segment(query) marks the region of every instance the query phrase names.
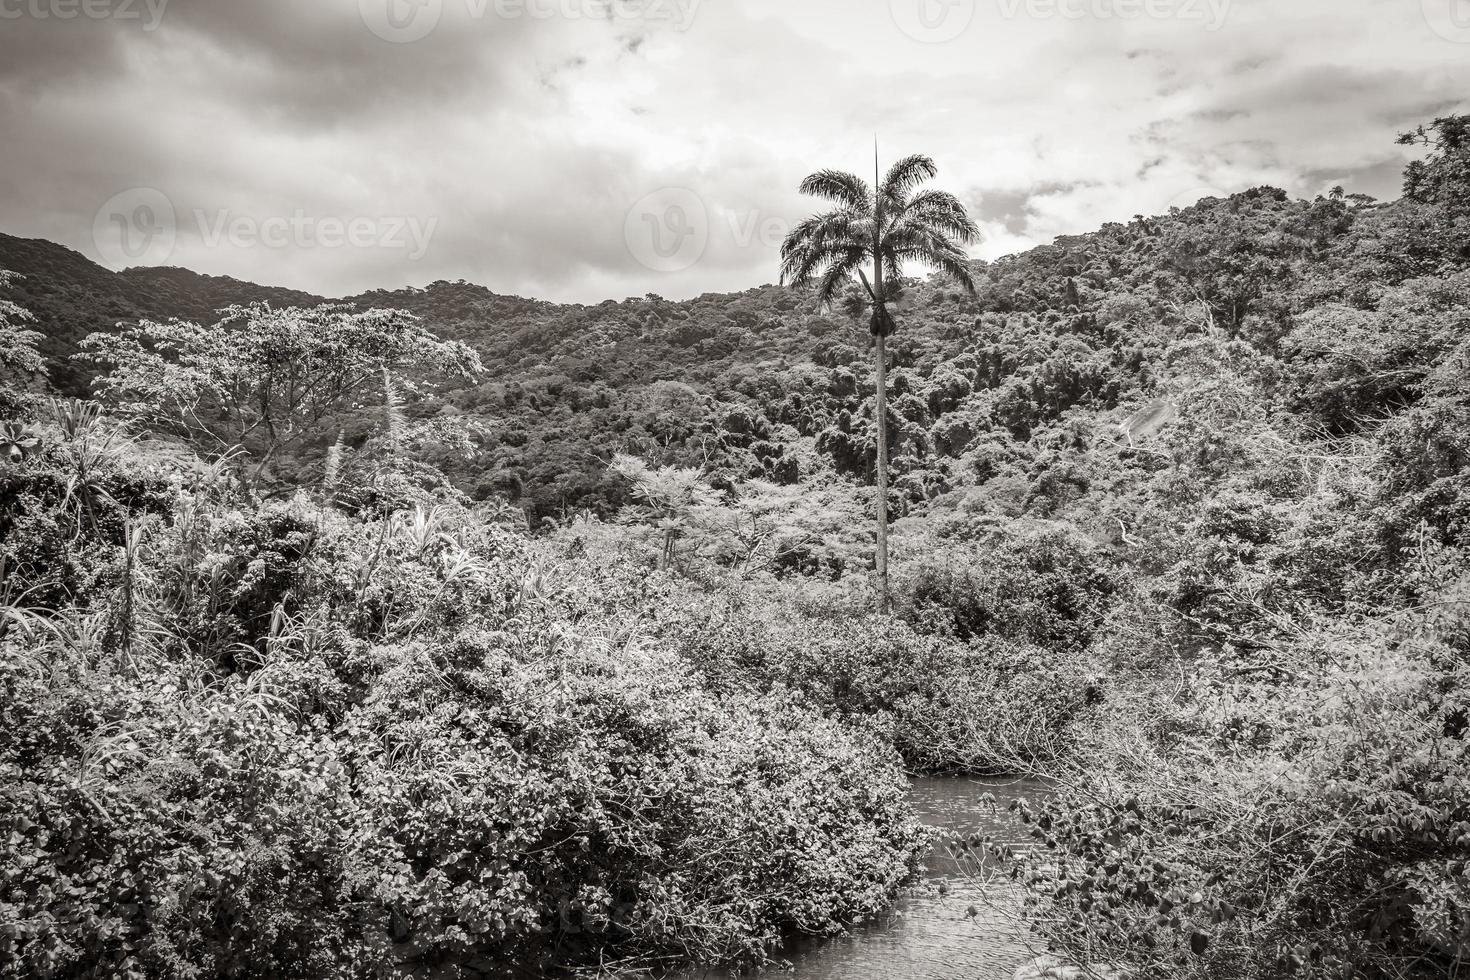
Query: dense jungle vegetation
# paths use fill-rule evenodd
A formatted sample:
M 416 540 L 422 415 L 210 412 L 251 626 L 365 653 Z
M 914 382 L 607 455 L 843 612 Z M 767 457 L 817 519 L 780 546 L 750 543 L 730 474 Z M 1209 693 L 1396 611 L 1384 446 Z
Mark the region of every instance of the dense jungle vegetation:
M 454 282 L 335 301 L 169 269 L 109 273 L 52 244 L 0 237 L 0 399 L 0 975 L 20 977 L 491 976 L 562 969 L 607 974 L 697 962 L 761 965 L 790 933 L 830 934 L 880 911 L 914 873 L 927 841 L 905 802 L 904 771 L 1046 774 L 1058 792 L 1023 809 L 1037 848 L 995 855 L 1029 889 L 1030 926 L 1060 953 L 1145 978 L 1442 977 L 1464 968 L 1470 925 L 1470 117 L 1451 117 L 1402 138 L 1422 149 L 1394 203 L 1341 192 L 1305 201 L 1266 187 L 1127 222 L 974 268 L 973 297 L 937 281 L 906 281 L 889 379 L 894 614 L 872 612 L 874 430 L 867 328 L 794 289 L 558 307 Z

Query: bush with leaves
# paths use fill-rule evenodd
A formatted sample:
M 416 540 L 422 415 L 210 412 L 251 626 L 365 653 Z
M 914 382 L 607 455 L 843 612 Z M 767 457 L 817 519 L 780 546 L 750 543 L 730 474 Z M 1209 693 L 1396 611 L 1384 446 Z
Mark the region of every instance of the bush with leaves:
M 27 507 L 68 531 L 60 546 L 102 563 L 101 577 L 50 576 L 33 563 L 18 574 L 53 589 L 48 605 L 6 617 L 0 647 L 0 976 L 64 977 L 486 975 L 535 963 L 547 968 L 765 963 L 790 932 L 825 935 L 879 912 L 914 873 L 926 836 L 909 815 L 904 781 L 892 747 L 777 693 L 716 696 L 677 651 L 638 632 L 639 605 L 661 591 L 636 564 L 603 571 L 495 525 L 451 498 L 380 516 L 344 512 L 311 494 L 261 504 L 236 482 L 194 478 L 184 458 L 144 496 L 110 491 L 89 519 L 61 494 L 31 494 Z M 143 450 L 130 443 L 96 462 L 96 487 L 116 489 Z M 36 486 L 61 478 L 69 464 L 64 438 L 22 474 Z M 0 544 L 21 555 L 38 524 L 11 520 Z
M 964 642 L 933 633 L 923 634 L 901 620 L 870 613 L 871 595 L 818 597 L 804 581 L 737 588 L 726 585 L 714 592 L 675 587 L 659 602 L 651 629 L 674 645 L 711 686 L 720 691 L 793 691 L 829 716 L 878 733 L 897 748 L 909 768 L 920 771 L 1011 772 L 1032 767 L 1063 752 L 1073 723 L 1079 723 L 1099 698 L 1097 680 L 1088 664 L 1066 653 L 990 635 Z
M 5 695 L 0 822 L 7 836 L 0 848 L 0 975 L 34 977 L 138 977 L 194 975 L 360 976 L 364 957 L 353 904 L 341 893 L 343 837 L 353 805 L 332 735 L 281 710 L 269 674 L 199 685 L 187 671 L 154 669 L 132 678 L 107 665 L 100 647 L 78 644 L 59 627 L 53 643 L 25 652 L 7 644 L 0 656 L 0 683 Z
M 691 958 L 708 963 L 762 963 L 787 931 L 824 935 L 878 912 L 910 874 L 921 834 L 905 815 L 905 789 L 882 749 L 775 699 L 715 700 L 676 657 L 608 639 L 571 634 L 528 610 L 529 629 L 474 630 L 437 645 L 379 649 L 384 672 L 346 727 L 362 805 L 349 860 L 349 880 L 385 911 L 400 968 L 489 972 L 514 966 L 548 969 L 619 959 L 626 967 L 668 965 Z
M 1064 654 L 1084 651 L 1100 626 L 1119 588 L 1113 560 L 1107 553 L 1065 525 L 1015 522 L 984 536 L 981 521 L 970 531 L 978 540 L 971 544 L 908 543 L 904 549 L 915 557 L 899 564 L 897 591 L 901 613 L 919 629 L 966 640 L 990 634 Z
M 1032 888 L 1037 918 L 1051 942 L 1081 961 L 1125 964 L 1139 978 L 1438 977 L 1449 975 L 1470 944 L 1470 886 L 1465 859 L 1470 841 L 1470 802 L 1463 785 L 1470 763 L 1464 739 L 1470 677 L 1464 666 L 1467 617 L 1438 605 L 1432 612 L 1330 627 L 1302 636 L 1263 665 L 1256 657 L 1198 665 L 1177 697 L 1137 698 L 1130 707 L 1145 724 L 1106 726 L 1074 760 L 1067 787 L 1052 801 L 1023 811 L 1042 848 L 1018 860 L 1016 871 Z M 1469 601 L 1462 579 L 1449 603 Z

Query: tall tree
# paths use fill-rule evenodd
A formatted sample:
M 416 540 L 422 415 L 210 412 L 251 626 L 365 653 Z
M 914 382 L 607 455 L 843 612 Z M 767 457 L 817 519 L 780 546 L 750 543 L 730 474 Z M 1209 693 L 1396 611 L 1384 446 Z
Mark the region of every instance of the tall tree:
M 41 334 L 28 327 L 35 319 L 27 310 L 8 300 L 0 298 L 0 393 L 13 394 L 11 387 L 22 388 L 32 379 L 45 374 L 45 360 L 38 350 Z M 0 268 L 0 289 L 5 288 L 20 277 Z
M 887 529 L 888 444 L 887 440 L 887 339 L 896 329 L 889 307 L 900 296 L 903 263 L 914 262 L 954 279 L 971 294 L 976 290 L 964 246 L 978 239 L 978 229 L 959 200 L 949 193 L 919 187 L 938 173 L 932 158 L 916 154 L 897 161 L 881 179 L 875 146 L 873 187 L 853 174 L 826 169 L 804 179 L 799 190 L 835 204 L 833 209 L 810 217 L 795 227 L 782 245 L 782 283 L 794 286 L 815 286 L 820 302 L 830 306 L 842 291 L 851 292 L 854 274 L 862 279 L 863 293 L 857 295 L 859 307 L 871 310 L 870 331 L 874 339 L 877 452 L 877 569 L 881 607 L 889 608 Z M 873 278 L 869 282 L 863 267 L 872 262 Z
M 122 412 L 155 428 L 194 440 L 204 451 L 244 450 L 259 478 L 277 458 L 301 452 L 310 442 L 330 439 L 341 415 L 375 397 L 381 385 L 387 404 L 391 442 L 402 437 L 396 400 L 403 390 L 414 390 L 414 376 L 431 372 L 471 378 L 482 370 L 478 355 L 461 341 L 440 341 L 407 312 L 377 309 L 359 311 L 340 305 L 278 309 L 259 303 L 225 309 L 219 322 L 209 326 L 176 320 L 165 323 L 146 322 L 114 332 L 94 333 L 83 342 L 82 356 L 109 369 L 93 385 Z

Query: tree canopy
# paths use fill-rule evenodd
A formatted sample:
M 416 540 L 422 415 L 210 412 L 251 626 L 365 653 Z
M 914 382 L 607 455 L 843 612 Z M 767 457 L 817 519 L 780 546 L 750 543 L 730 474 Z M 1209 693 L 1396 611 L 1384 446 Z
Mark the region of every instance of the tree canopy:
M 94 381 L 96 390 L 122 413 L 149 426 L 186 436 L 204 451 L 218 453 L 241 449 L 260 466 L 322 438 L 328 424 L 375 392 L 392 402 L 395 386 L 415 387 L 419 377 L 436 373 L 469 380 L 482 371 L 479 356 L 464 343 L 438 340 L 411 314 L 393 310 L 355 310 L 345 306 L 275 309 L 264 303 L 227 308 L 210 326 L 178 320 L 161 323 L 146 320 L 117 332 L 93 334 L 81 344 L 87 357 L 107 370 Z

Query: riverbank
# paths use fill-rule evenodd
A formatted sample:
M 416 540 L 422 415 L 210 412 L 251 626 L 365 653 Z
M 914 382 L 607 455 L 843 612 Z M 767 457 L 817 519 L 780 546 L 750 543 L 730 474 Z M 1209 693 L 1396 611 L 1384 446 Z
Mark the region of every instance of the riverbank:
M 910 779 L 909 801 L 917 818 L 934 833 L 934 844 L 924 862 L 922 879 L 900 895 L 893 905 L 876 918 L 829 939 L 803 939 L 788 943 L 775 957 L 789 964 L 789 972 L 771 973 L 782 980 L 894 980 L 898 978 L 928 978 L 932 980 L 1008 980 L 1037 954 L 1025 941 L 1025 928 L 1019 921 L 1019 890 L 985 859 L 977 844 L 982 838 L 1022 848 L 1030 842 L 1024 827 L 1008 805 L 1016 799 L 1036 800 L 1048 790 L 1039 780 L 946 776 L 923 776 Z M 734 980 L 734 973 L 696 968 L 676 974 L 677 980 Z

